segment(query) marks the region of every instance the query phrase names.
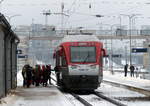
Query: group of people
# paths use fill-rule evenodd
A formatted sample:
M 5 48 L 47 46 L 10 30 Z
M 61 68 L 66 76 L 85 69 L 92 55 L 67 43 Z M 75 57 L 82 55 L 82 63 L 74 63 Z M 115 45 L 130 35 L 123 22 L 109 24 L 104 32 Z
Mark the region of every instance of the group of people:
M 134 77 L 134 75 L 135 67 L 131 64 L 129 68 L 130 70 L 130 76 L 133 77 Z M 124 67 L 125 77 L 127 76 L 128 69 L 128 65 L 127 63 Z M 135 69 L 138 70 L 138 68 Z
M 32 84 L 36 86 L 39 86 L 41 83 L 43 86 L 47 86 L 47 83 L 49 79 L 49 84 L 51 84 L 51 77 L 50 79 L 51 71 L 51 66 L 49 65 L 45 65 L 39 66 L 41 65 L 35 65 L 34 69 L 33 67 L 32 67 L 28 64 L 24 65 L 24 66 L 22 70 L 23 82 L 23 87 L 30 87 L 31 83 Z

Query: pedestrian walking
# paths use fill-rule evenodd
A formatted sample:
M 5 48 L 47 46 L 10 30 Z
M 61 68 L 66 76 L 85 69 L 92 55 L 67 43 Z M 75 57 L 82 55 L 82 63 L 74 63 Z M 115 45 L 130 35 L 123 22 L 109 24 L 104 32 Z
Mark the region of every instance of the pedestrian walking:
M 136 78 L 139 77 L 139 68 L 137 66 L 135 69 L 136 74 Z
M 128 66 L 128 65 L 127 63 L 124 67 L 125 77 L 127 76 Z
M 131 77 L 134 77 L 134 72 L 135 68 L 132 64 L 130 67 L 130 73 Z

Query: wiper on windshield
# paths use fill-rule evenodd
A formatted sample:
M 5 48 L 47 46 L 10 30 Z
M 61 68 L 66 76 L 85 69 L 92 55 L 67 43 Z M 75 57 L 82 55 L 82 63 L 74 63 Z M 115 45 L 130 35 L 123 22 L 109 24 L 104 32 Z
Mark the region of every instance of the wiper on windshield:
M 90 55 L 89 56 L 89 51 L 84 61 L 82 62 L 85 63 Z

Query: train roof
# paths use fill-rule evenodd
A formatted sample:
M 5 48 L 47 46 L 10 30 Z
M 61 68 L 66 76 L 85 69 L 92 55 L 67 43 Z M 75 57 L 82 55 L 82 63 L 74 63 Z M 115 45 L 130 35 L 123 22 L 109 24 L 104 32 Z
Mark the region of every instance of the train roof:
M 85 42 L 90 41 L 99 41 L 97 42 L 101 41 L 94 35 L 67 35 L 62 39 L 61 43 L 68 42 L 82 42 L 87 41 Z

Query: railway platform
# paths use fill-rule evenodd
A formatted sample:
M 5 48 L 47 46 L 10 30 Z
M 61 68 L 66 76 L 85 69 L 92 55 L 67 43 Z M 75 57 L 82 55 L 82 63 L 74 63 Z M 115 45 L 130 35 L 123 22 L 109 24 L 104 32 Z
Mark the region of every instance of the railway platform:
M 53 86 L 45 87 L 33 87 L 27 88 L 19 87 L 15 90 L 11 92 L 11 94 L 1 100 L 0 101 L 1 101 L 0 106 L 72 106 L 72 105 L 68 99 L 56 88 L 58 87 L 56 87 L 52 85 Z
M 129 89 L 135 91 L 142 93 L 148 96 L 150 96 L 150 80 L 133 77 L 130 77 L 129 75 L 126 77 L 125 78 L 123 73 L 121 74 L 112 74 L 108 71 L 104 71 L 104 73 L 103 82 L 111 84 L 117 86 L 121 86 Z

